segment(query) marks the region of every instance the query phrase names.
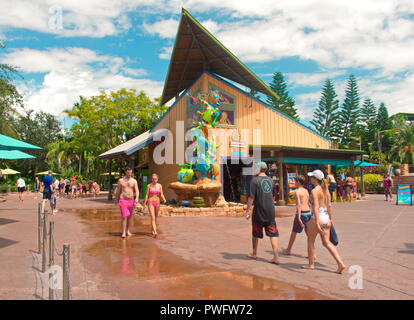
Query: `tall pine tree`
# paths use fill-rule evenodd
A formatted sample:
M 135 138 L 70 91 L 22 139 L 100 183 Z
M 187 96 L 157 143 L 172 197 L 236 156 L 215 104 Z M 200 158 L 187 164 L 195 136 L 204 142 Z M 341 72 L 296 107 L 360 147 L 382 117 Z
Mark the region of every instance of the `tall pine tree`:
M 391 125 L 391 121 L 389 118 L 388 111 L 386 105 L 382 102 L 379 107 L 378 109 L 377 120 L 377 127 L 379 131 L 387 130 L 391 129 L 392 123 Z
M 374 104 L 370 98 L 366 98 L 363 103 L 360 112 L 360 125 L 361 129 L 362 145 L 363 149 L 368 150 L 369 148 L 368 143 L 375 141 L 376 137 L 377 125 L 377 112 L 376 108 Z
M 330 138 L 336 138 L 336 134 L 337 134 L 335 126 L 336 126 L 338 117 L 339 101 L 332 82 L 331 80 L 327 79 L 322 90 L 321 97 L 318 106 L 315 111 L 311 123 L 319 133 L 326 136 Z
M 272 97 L 268 96 L 267 101 L 268 105 L 269 104 L 274 108 L 283 112 L 284 113 L 297 120 L 299 120 L 299 116 L 295 107 L 295 102 L 293 98 L 289 96 L 287 89 L 287 84 L 281 72 L 275 72 L 273 76 L 272 81 L 269 85 L 272 90 L 281 98 L 279 99 Z
M 340 113 L 338 120 L 338 124 L 340 133 L 340 143 L 343 145 L 347 145 L 351 141 L 350 139 L 356 132 L 358 128 L 359 119 L 360 113 L 360 109 L 359 105 L 360 101 L 359 92 L 357 81 L 354 75 L 350 75 L 347 83 L 347 87 L 345 91 L 345 99 L 343 103 L 341 108 Z

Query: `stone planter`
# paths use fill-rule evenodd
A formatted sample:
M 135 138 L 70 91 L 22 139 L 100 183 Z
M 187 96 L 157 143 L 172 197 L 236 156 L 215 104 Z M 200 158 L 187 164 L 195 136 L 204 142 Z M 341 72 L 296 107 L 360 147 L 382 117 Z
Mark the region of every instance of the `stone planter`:
M 396 176 L 400 176 L 401 174 L 401 170 L 398 168 L 394 170 L 394 175 Z
M 399 168 L 401 172 L 400 171 L 400 175 L 405 176 L 403 175 L 408 175 L 409 173 L 409 165 L 407 164 L 401 164 Z

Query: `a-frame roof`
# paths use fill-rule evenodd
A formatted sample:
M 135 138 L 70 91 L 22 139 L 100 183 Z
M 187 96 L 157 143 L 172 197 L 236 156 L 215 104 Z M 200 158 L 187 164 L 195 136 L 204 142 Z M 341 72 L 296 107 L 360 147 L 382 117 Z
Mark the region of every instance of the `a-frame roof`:
M 182 13 L 166 79 L 160 104 L 164 104 L 184 90 L 204 71 L 216 74 L 243 85 L 249 88 L 267 95 L 279 98 L 274 92 L 225 47 L 194 18 L 183 8 Z

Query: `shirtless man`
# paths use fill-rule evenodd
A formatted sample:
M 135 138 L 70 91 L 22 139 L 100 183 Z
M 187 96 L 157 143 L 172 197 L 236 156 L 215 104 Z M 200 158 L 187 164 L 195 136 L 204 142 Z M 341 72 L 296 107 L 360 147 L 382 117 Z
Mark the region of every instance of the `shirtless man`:
M 302 232 L 304 227 L 307 234 L 307 224 L 310 220 L 311 216 L 311 211 L 309 205 L 309 192 L 303 187 L 305 182 L 305 176 L 300 175 L 295 178 L 297 188 L 295 192 L 296 202 L 296 214 L 294 219 L 292 231 L 290 236 L 289 243 L 287 248 L 283 248 L 282 252 L 286 255 L 290 255 L 292 247 L 296 238 L 297 234 Z
M 130 222 L 133 215 L 135 205 L 138 204 L 139 197 L 139 193 L 138 186 L 136 179 L 132 178 L 132 169 L 126 167 L 125 172 L 125 176 L 119 180 L 115 197 L 115 203 L 119 205 L 122 218 L 122 233 L 121 237 L 124 238 L 127 236 L 131 236 L 132 234 L 130 231 Z M 135 194 L 135 200 L 133 199 Z

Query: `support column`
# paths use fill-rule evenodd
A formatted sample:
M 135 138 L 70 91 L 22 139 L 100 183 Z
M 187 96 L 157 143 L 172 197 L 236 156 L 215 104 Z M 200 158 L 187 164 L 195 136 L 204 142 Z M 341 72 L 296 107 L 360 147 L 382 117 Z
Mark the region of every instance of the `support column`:
M 109 162 L 109 170 L 108 174 L 109 172 L 108 179 L 109 183 L 108 192 L 108 200 L 112 200 L 113 199 L 112 188 L 112 159 L 110 159 Z
M 363 172 L 363 168 L 364 167 L 360 166 L 360 173 L 361 189 L 361 198 L 364 197 L 365 197 L 365 190 L 364 181 Z M 361 164 L 363 161 L 363 155 L 361 155 Z
M 278 157 L 278 164 L 279 182 L 279 186 L 280 194 L 279 201 L 279 205 L 286 205 L 284 188 L 283 173 L 283 159 L 282 157 Z

